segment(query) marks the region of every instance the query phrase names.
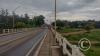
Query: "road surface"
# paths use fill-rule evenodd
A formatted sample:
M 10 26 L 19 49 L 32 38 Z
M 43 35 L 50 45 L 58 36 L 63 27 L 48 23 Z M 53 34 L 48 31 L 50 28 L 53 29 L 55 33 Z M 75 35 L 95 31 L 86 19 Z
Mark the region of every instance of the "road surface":
M 20 44 L 19 44 L 13 48 L 12 48 L 9 50 L 1 54 L 0 55 L 1 56 L 25 56 L 33 46 L 35 50 L 36 47 L 38 43 L 39 45 L 39 42 L 43 39 L 44 35 L 48 32 L 48 29 L 44 29 L 40 31 L 39 31 L 33 36 L 32 34 L 29 36 L 26 37 L 29 38 L 29 39 L 25 41 Z M 5 47 L 7 46 L 5 45 L 0 47 L 1 49 L 1 47 Z M 10 46 L 8 46 L 6 47 L 10 48 Z M 21 34 L 23 33 L 19 33 L 19 35 Z M 16 35 L 16 34 L 15 33 L 15 35 Z M 19 40 L 19 42 L 20 42 L 20 41 Z M 34 53 L 34 52 L 33 51 L 33 53 Z
M 1 36 L 0 37 L 0 44 L 6 41 L 13 40 L 17 38 L 19 38 L 25 35 L 26 34 L 27 34 L 31 31 L 24 31 L 26 32 L 22 31 L 24 32 L 18 32 L 14 33 Z

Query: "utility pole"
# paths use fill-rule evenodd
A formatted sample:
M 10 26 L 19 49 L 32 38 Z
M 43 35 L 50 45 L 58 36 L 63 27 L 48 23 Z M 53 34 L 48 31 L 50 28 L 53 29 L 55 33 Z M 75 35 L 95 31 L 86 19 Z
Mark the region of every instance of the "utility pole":
M 13 30 L 15 26 L 15 17 L 14 16 L 16 15 L 13 15 Z M 14 14 L 14 11 L 13 12 Z
M 13 30 L 15 27 L 15 15 L 13 15 Z M 16 7 L 13 11 L 14 14 L 15 12 L 15 11 L 21 6 Z
M 56 14 L 57 11 L 56 8 L 57 10 L 56 3 L 57 5 L 56 0 L 55 1 L 55 11 L 54 15 L 55 13 L 54 19 L 55 17 L 55 38 L 56 36 L 56 19 L 57 15 Z

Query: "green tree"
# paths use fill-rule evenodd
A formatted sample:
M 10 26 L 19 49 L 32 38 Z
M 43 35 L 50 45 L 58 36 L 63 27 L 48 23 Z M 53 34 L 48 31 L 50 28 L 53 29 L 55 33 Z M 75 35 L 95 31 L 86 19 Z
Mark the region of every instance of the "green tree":
M 38 16 L 35 16 L 33 19 L 35 26 L 40 26 L 44 24 L 44 19 L 46 18 L 42 15 Z
M 26 27 L 26 24 L 22 22 L 17 22 L 15 26 L 17 28 L 22 28 Z
M 84 28 L 87 32 L 88 33 L 93 29 L 95 28 L 95 22 L 88 22 L 84 27 Z
M 24 14 L 24 22 L 27 24 L 29 24 L 29 16 L 26 12 L 26 14 Z
M 65 22 L 60 20 L 56 20 L 56 26 L 58 30 L 62 30 L 60 29 L 65 26 Z M 53 22 L 52 25 L 55 26 L 55 22 Z

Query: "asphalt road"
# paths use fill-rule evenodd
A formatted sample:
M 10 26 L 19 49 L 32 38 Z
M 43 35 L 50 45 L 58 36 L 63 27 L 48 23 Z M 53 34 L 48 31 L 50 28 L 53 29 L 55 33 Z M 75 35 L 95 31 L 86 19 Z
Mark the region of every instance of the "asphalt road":
M 34 36 L 30 36 L 32 37 L 28 40 L 17 46 L 9 50 L 8 51 L 1 54 L 0 55 L 1 56 L 25 56 L 33 46 L 35 50 L 35 48 L 36 48 L 38 43 L 42 40 L 45 34 L 47 33 L 48 29 L 45 29 L 40 32 L 37 32 Z
M 24 34 L 30 33 L 28 31 L 26 32 L 19 32 L 11 34 L 9 34 L 4 36 L 0 36 L 0 43 L 11 40 L 13 40 L 20 37 L 26 35 Z

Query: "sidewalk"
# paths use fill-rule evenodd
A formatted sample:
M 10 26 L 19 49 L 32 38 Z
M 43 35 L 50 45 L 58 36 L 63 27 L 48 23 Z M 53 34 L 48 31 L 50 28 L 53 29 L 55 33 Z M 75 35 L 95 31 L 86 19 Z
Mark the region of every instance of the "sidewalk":
M 43 43 L 41 48 L 40 49 L 38 56 L 61 56 L 60 48 L 59 47 L 57 43 L 56 42 L 56 41 L 53 36 L 52 32 L 49 30 L 49 32 L 48 32 L 46 37 Z

